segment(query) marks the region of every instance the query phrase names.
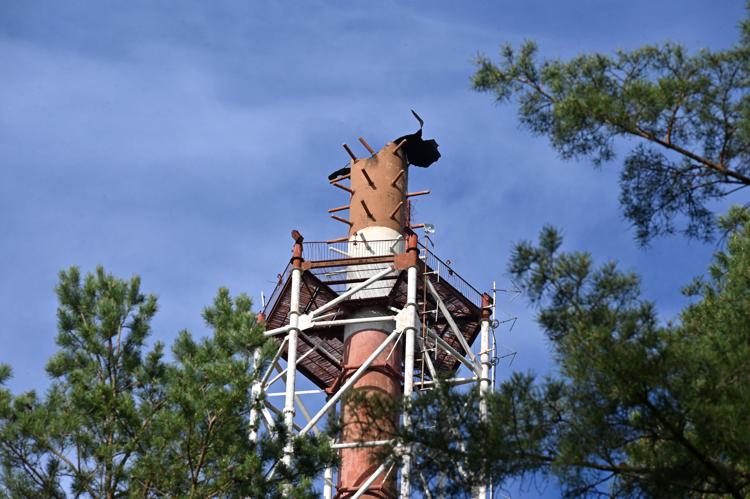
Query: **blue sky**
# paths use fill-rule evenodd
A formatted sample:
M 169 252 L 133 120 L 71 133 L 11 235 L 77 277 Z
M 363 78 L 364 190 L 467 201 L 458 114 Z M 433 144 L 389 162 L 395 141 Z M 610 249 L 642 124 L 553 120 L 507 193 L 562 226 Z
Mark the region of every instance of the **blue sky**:
M 643 274 L 645 295 L 656 302 L 666 321 L 685 303 L 678 289 L 704 269 L 715 246 L 674 237 L 660 239 L 648 250 L 639 249 L 618 208 L 618 160 L 597 171 L 584 162 L 562 162 L 545 140 L 519 128 L 513 105 L 496 106 L 488 95 L 471 92 L 469 81 L 476 53 L 494 55 L 503 41 L 537 40 L 543 55 L 563 58 L 584 52 L 626 49 L 653 42 L 682 41 L 691 49 L 728 47 L 736 40 L 743 1 L 530 1 L 520 2 L 269 2 L 3 2 L 0 6 L 0 340 L 0 360 L 14 366 L 13 390 L 40 389 L 49 383 L 42 367 L 55 349 L 55 285 L 58 271 L 73 264 L 90 271 L 99 263 L 118 276 L 142 275 L 144 289 L 159 295 L 160 308 L 152 337 L 169 343 L 183 327 L 204 335 L 200 313 L 221 285 L 257 298 L 262 290 L 268 294 L 289 256 L 290 228 L 297 228 L 311 241 L 344 235 L 340 224 L 327 218 L 326 209 L 343 203 L 342 193 L 328 186 L 325 176 L 348 160 L 340 145 L 362 135 L 375 147 L 415 128 L 409 109 L 415 108 L 426 121 L 425 135 L 438 139 L 443 157 L 433 168 L 413 174 L 411 188 L 431 188 L 432 196 L 418 200 L 416 221 L 436 224 L 436 254 L 452 260 L 457 270 L 478 288 L 489 289 L 492 279 L 507 287 L 506 265 L 513 242 L 533 238 L 546 222 L 564 230 L 567 248 L 591 251 L 597 260 L 612 259 Z M 532 311 L 522 300 L 499 296 L 500 318 L 519 317 L 513 332 L 501 331 L 499 342 L 519 354 L 511 368 L 549 372 L 550 358 Z

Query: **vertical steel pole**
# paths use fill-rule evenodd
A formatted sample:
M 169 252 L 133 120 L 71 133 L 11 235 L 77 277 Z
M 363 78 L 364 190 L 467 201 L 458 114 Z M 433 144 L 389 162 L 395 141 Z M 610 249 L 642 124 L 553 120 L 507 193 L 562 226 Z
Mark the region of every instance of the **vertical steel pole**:
M 329 466 L 324 469 L 323 483 L 323 499 L 333 499 L 333 466 Z M 327 418 L 335 418 L 336 414 L 335 407 L 337 406 L 333 405 L 330 409 L 327 414 Z
M 294 246 L 292 261 L 293 268 L 292 273 L 289 319 L 290 330 L 287 335 L 287 364 L 285 402 L 283 411 L 284 421 L 287 431 L 287 440 L 284 450 L 283 462 L 287 467 L 291 465 L 293 450 L 293 437 L 295 410 L 294 406 L 297 368 L 297 348 L 299 329 L 301 274 L 302 276 L 302 242 L 296 242 Z
M 249 423 L 250 427 L 249 434 L 249 439 L 252 445 L 257 444 L 260 425 L 260 408 L 257 407 L 262 391 L 262 385 L 260 369 L 261 365 L 261 347 L 256 347 L 253 351 L 253 371 L 254 380 L 251 389 L 251 407 L 249 417 Z
M 323 495 L 324 499 L 333 499 L 333 467 L 327 467 L 324 471 L 324 479 L 323 477 L 324 482 Z
M 490 296 L 485 293 L 482 297 L 481 324 L 480 329 L 480 352 L 481 374 L 479 386 L 479 407 L 481 420 L 486 422 L 488 417 L 487 395 L 490 393 L 490 370 L 491 366 L 490 349 L 490 320 L 492 312 Z M 488 488 L 486 484 L 482 484 L 477 489 L 477 498 L 482 499 L 486 499 Z
M 402 425 L 407 430 L 411 425 L 411 420 L 409 412 L 413 391 L 414 359 L 417 318 L 417 273 L 418 249 L 416 235 L 410 234 L 408 240 L 408 247 L 407 251 L 411 254 L 413 259 L 407 271 L 407 298 L 406 309 L 408 313 L 408 321 L 404 333 L 405 340 L 404 361 L 404 412 L 402 418 Z M 403 447 L 400 494 L 401 499 L 409 499 L 411 490 L 410 483 L 411 461 L 411 447 Z
M 492 281 L 492 304 L 491 323 L 494 324 L 496 319 L 497 297 L 497 291 L 496 282 Z M 490 379 L 491 379 L 489 391 L 494 392 L 495 390 L 497 363 L 493 362 L 490 373 L 491 373 Z M 492 336 L 491 350 L 493 354 L 493 357 L 497 357 L 497 346 L 494 328 L 492 331 Z M 494 499 L 494 486 L 492 476 L 489 479 L 489 499 Z

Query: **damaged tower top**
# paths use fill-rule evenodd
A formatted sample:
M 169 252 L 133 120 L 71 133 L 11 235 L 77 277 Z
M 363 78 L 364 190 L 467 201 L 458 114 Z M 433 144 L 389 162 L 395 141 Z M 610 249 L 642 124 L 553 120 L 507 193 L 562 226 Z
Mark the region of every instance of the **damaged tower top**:
M 402 136 L 386 144 L 377 154 L 363 138 L 358 139 L 370 153 L 370 157 L 358 158 L 345 143 L 344 147 L 351 158 L 349 165 L 332 173 L 329 178 L 332 184 L 351 193 L 350 205 L 328 210 L 332 213 L 349 209 L 349 219 L 345 220 L 335 214 L 333 218 L 349 225 L 349 236 L 353 237 L 364 229 L 379 227 L 386 230 L 370 230 L 363 233 L 365 238 L 374 239 L 389 239 L 403 236 L 404 227 L 408 227 L 409 220 L 408 201 L 410 197 L 426 194 L 430 191 L 407 192 L 408 182 L 408 166 L 412 165 L 427 168 L 440 158 L 437 142 L 433 139 L 423 140 L 422 135 L 424 122 L 420 116 L 412 110 L 413 114 L 420 124 L 419 130 L 414 133 Z M 350 179 L 350 184 L 347 188 L 340 181 Z

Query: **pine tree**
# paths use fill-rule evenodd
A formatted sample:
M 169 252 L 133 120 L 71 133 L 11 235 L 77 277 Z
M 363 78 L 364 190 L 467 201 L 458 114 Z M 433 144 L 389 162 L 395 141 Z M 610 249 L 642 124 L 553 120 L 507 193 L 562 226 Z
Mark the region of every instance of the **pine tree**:
M 686 220 L 680 231 L 691 237 L 710 239 L 717 221 L 709 206 L 714 201 L 726 198 L 750 186 L 750 21 L 745 20 L 741 28 L 741 38 L 733 48 L 721 51 L 702 50 L 692 55 L 680 44 L 649 45 L 633 51 L 619 51 L 612 55 L 597 53 L 581 55 L 570 60 L 537 60 L 538 48 L 534 42 L 526 42 L 517 50 L 509 45 L 502 46 L 499 62 L 480 55 L 472 80 L 475 90 L 493 93 L 498 103 L 518 99 L 520 124 L 536 134 L 548 137 L 552 146 L 565 158 L 590 159 L 597 166 L 613 160 L 618 143 L 628 150 L 620 177 L 620 200 L 625 216 L 635 226 L 637 239 L 644 245 L 656 236 L 675 232 L 682 219 Z
M 273 479 L 268 478 L 270 468 L 278 463 L 282 455 L 283 425 L 278 427 L 275 438 L 267 436 L 256 446 L 248 440 L 251 383 L 258 374 L 252 368 L 252 351 L 257 347 L 268 349 L 246 296 L 231 297 L 226 289 L 220 289 L 213 303 L 202 316 L 214 334 L 197 342 L 187 331 L 181 332 L 172 349 L 174 361 L 165 361 L 164 346 L 158 342 L 147 352 L 146 343 L 157 307 L 156 296 L 141 293 L 139 278 L 120 280 L 100 269 L 84 278 L 76 267 L 60 273 L 57 343 L 61 349 L 47 363 L 47 371 L 54 382 L 43 397 L 33 391 L 16 396 L 0 388 L 0 491 L 11 497 L 277 497 L 284 482 L 289 482 L 293 497 L 314 497 L 311 480 L 333 457 L 327 442 L 311 437 L 298 441 L 300 451 L 291 470 L 277 464 Z M 0 368 L 0 384 L 11 375 L 9 366 Z
M 466 410 L 466 405 L 477 405 L 477 393 L 458 393 L 444 390 L 416 401 L 415 430 L 402 438 L 419 446 L 415 474 L 427 476 L 434 486 L 444 480 L 453 495 L 469 494 L 472 486 L 491 477 L 500 485 L 514 479 L 555 475 L 567 497 L 748 497 L 750 487 L 750 317 L 750 211 L 735 206 L 719 223 L 728 234 L 726 249 L 717 252 L 706 278 L 696 280 L 684 290 L 697 301 L 685 308 L 674 323 L 660 324 L 654 305 L 641 297 L 638 275 L 620 271 L 613 262 L 596 267 L 589 253 L 561 252 L 562 239 L 556 229 L 544 228 L 537 244 L 521 243 L 515 249 L 509 268 L 532 303 L 539 308 L 538 321 L 550 341 L 559 375 L 539 380 L 532 374 L 514 373 L 491 398 L 489 422 L 478 421 L 478 410 Z

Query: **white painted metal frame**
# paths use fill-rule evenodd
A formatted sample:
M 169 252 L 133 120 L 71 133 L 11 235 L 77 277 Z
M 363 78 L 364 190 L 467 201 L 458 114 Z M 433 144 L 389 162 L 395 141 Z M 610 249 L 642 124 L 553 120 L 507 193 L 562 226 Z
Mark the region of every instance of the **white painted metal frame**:
M 416 330 L 419 323 L 417 319 L 417 265 L 411 265 L 407 271 L 407 301 L 405 307 L 406 322 L 405 333 L 404 368 L 404 404 L 405 410 L 402 416 L 402 426 L 408 429 L 411 425 L 411 418 L 409 414 L 409 409 L 411 405 L 413 390 L 414 366 L 414 359 Z M 400 453 L 402 458 L 401 475 L 400 495 L 402 499 L 409 499 L 411 492 L 410 476 L 411 472 L 411 448 L 403 446 Z
M 299 315 L 301 276 L 302 272 L 301 268 L 295 267 L 292 271 L 291 293 L 289 317 L 290 325 L 287 335 L 287 362 L 285 403 L 283 411 L 284 418 L 284 422 L 287 428 L 287 441 L 284 451 L 284 456 L 283 461 L 287 466 L 291 465 L 293 451 L 294 425 L 295 408 L 294 399 L 296 385 L 297 363 L 297 343 L 299 330 L 298 326 L 299 322 Z
M 488 417 L 487 397 L 492 387 L 490 377 L 491 360 L 490 355 L 491 348 L 490 345 L 490 318 L 485 318 L 483 314 L 480 329 L 480 351 L 481 373 L 479 387 L 479 394 L 480 398 L 479 405 L 480 417 L 482 421 L 486 421 Z M 487 486 L 487 484 L 483 484 L 478 487 L 477 494 L 477 499 L 487 499 L 488 489 L 492 495 L 492 488 Z
M 417 309 L 417 266 L 407 268 L 407 300 L 403 310 L 390 308 L 397 314 L 375 317 L 325 320 L 333 313 L 323 314 L 357 293 L 371 286 L 396 270 L 391 265 L 306 315 L 300 312 L 301 269 L 295 267 L 292 272 L 289 324 L 263 333 L 267 337 L 280 335 L 284 337 L 267 370 L 252 386 L 253 401 L 259 401 L 265 396 L 281 396 L 283 393 L 265 393 L 266 389 L 279 380 L 285 377 L 284 406 L 281 412 L 266 399 L 258 410 L 257 403 L 251 408 L 249 439 L 257 443 L 260 422 L 264 423 L 268 432 L 273 430 L 274 423 L 271 411 L 283 416 L 289 437 L 284 449 L 283 463 L 291 464 L 294 434 L 301 436 L 311 431 L 319 433 L 316 425 L 325 415 L 330 415 L 339 401 L 372 364 L 377 356 L 391 344 L 397 345 L 404 335 L 404 397 L 405 407 L 409 406 L 415 390 L 428 390 L 442 382 L 453 385 L 480 382 L 480 417 L 487 417 L 486 395 L 491 390 L 490 375 L 491 359 L 490 355 L 489 320 L 482 320 L 480 332 L 480 351 L 477 358 L 445 305 L 427 276 L 423 277 L 428 290 L 466 354 L 459 352 L 428 327 L 424 333 L 434 342 L 433 349 L 443 349 L 471 371 L 472 376 L 440 380 L 429 353 L 423 356 L 432 380 L 414 382 L 415 344 L 418 337 L 421 350 L 427 352 L 428 348 L 418 331 L 420 325 Z M 311 414 L 299 396 L 323 392 L 319 390 L 296 390 L 297 364 L 315 350 L 324 355 L 328 353 L 303 332 L 314 328 L 373 322 L 395 322 L 392 331 L 366 360 L 328 400 L 321 409 Z M 412 449 L 402 445 L 396 450 L 401 459 L 399 497 L 405 499 L 411 496 L 411 471 Z M 360 497 L 381 474 L 391 472 L 397 462 L 387 461 L 377 468 L 352 497 Z M 391 439 L 365 442 L 332 442 L 333 449 L 379 446 L 392 444 Z M 334 470 L 328 467 L 323 475 L 323 498 L 332 499 L 334 490 Z M 300 335 L 313 347 L 298 358 L 297 347 Z M 282 370 L 277 363 L 285 348 L 287 349 L 287 366 Z M 295 420 L 297 406 L 305 419 L 305 426 L 298 425 Z M 413 423 L 406 411 L 402 416 L 402 425 L 408 427 Z M 253 355 L 253 366 L 260 369 L 260 350 Z M 477 497 L 487 498 L 487 486 L 478 488 Z M 420 477 L 425 493 L 431 496 L 424 478 Z M 273 370 L 280 372 L 271 379 Z
M 300 435 L 306 434 L 315 423 L 324 416 L 326 412 L 330 409 L 339 401 L 342 396 L 346 394 L 351 387 L 361 377 L 374 361 L 379 354 L 399 335 L 400 331 L 394 330 L 370 355 L 366 360 L 348 379 L 339 389 L 336 393 L 332 395 L 323 407 L 312 418 L 305 427 L 301 428 Z
M 460 343 L 466 354 L 470 358 L 473 363 L 478 364 L 477 360 L 464 336 L 458 327 L 449 311 L 432 284 L 429 279 L 424 279 L 428 290 L 437 304 L 439 310 L 443 314 L 447 321 L 451 330 Z
M 388 468 L 388 472 L 389 474 L 395 463 L 389 460 L 387 460 L 381 464 L 359 488 L 356 492 L 352 497 L 352 499 L 357 499 L 362 496 L 377 478 Z

